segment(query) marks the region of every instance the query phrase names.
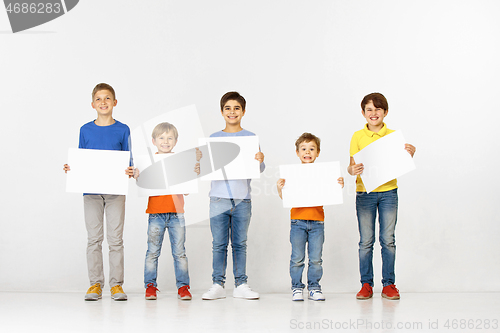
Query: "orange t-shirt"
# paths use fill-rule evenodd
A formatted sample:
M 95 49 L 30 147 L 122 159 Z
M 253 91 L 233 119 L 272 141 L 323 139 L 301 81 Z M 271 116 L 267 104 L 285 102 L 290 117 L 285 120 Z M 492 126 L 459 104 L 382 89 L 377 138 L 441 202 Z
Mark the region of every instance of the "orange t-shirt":
M 169 213 L 184 213 L 184 200 L 183 195 L 165 195 L 161 196 L 150 196 L 148 201 L 148 205 L 146 213 L 152 214 Z
M 316 206 L 314 207 L 306 207 L 292 208 L 291 211 L 291 219 L 306 220 L 324 221 L 324 211 L 323 206 Z

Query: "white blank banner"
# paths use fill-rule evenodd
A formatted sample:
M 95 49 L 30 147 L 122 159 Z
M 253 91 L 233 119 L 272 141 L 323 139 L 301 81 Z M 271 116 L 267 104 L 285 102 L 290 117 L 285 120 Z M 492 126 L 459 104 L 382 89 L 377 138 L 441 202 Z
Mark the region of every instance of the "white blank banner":
M 370 192 L 389 181 L 410 172 L 416 168 L 412 157 L 405 149 L 405 140 L 401 131 L 398 130 L 377 140 L 369 145 L 353 156 L 356 164 L 363 163 L 364 167 L 364 171 L 361 175 L 362 180 L 367 192 Z
M 103 194 L 126 195 L 128 191 L 129 178 L 125 173 L 126 168 L 130 165 L 130 151 L 100 150 L 70 148 L 68 152 L 68 164 L 71 170 L 67 172 L 66 192 Z
M 327 162 L 323 163 L 314 163 L 290 165 L 280 165 L 280 178 L 285 179 L 285 185 L 282 190 L 283 202 L 283 207 L 287 208 L 304 207 L 310 207 L 327 205 L 342 204 L 343 202 L 342 187 L 337 180 L 341 175 L 339 162 Z
M 260 163 L 255 159 L 255 155 L 259 152 L 259 141 L 257 136 L 246 136 L 242 137 L 213 137 L 200 139 L 200 145 L 208 145 L 209 149 L 211 167 L 213 172 L 200 178 L 203 180 L 220 180 L 243 179 L 256 179 L 260 178 Z

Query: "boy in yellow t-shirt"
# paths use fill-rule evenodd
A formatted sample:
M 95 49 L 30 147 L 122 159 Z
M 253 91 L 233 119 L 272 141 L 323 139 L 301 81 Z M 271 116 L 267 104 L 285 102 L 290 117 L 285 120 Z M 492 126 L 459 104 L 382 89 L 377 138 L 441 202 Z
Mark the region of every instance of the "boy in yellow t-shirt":
M 291 209 L 291 220 L 290 241 L 292 246 L 292 250 L 290 264 L 290 273 L 292 281 L 292 301 L 303 301 L 303 290 L 305 286 L 302 282 L 302 275 L 304 267 L 305 251 L 306 243 L 308 243 L 308 256 L 309 262 L 307 275 L 308 277 L 308 298 L 315 301 L 324 301 L 325 297 L 322 293 L 319 282 L 322 276 L 323 271 L 322 266 L 322 252 L 324 240 L 324 213 L 323 206 L 318 206 L 314 207 L 300 207 Z M 320 152 L 320 139 L 311 133 L 303 133 L 297 140 L 295 144 L 297 155 L 303 164 L 308 163 L 314 163 Z M 277 187 L 280 198 L 282 198 L 282 190 L 285 185 L 285 179 L 279 179 L 277 183 Z M 337 182 L 343 186 L 344 182 L 343 177 L 339 177 Z
M 149 300 L 157 300 L 157 267 L 166 228 L 168 231 L 174 262 L 174 268 L 176 279 L 176 285 L 178 289 L 178 298 L 182 300 L 191 300 L 192 296 L 189 291 L 189 284 L 188 263 L 184 245 L 185 239 L 184 200 L 183 195 L 175 195 L 150 196 L 148 202 L 148 206 L 146 211 L 149 215 L 148 238 L 148 248 L 145 260 L 144 281 L 146 290 L 145 294 L 145 298 Z M 152 141 L 158 150 L 157 154 L 170 154 L 178 141 L 178 133 L 176 127 L 168 122 L 157 124 L 152 133 Z M 197 163 L 194 170 L 198 175 L 200 172 L 199 163 Z M 197 150 L 197 160 L 199 161 L 201 157 L 201 151 Z
M 382 255 L 382 282 L 383 286 L 382 297 L 394 300 L 400 298 L 399 292 L 395 285 L 395 275 L 394 271 L 395 261 L 395 229 L 397 217 L 398 198 L 397 191 L 397 180 L 394 179 L 380 186 L 371 192 L 367 194 L 360 176 L 364 169 L 363 163 L 356 164 L 353 155 L 380 138 L 395 131 L 387 128 L 383 121 L 388 113 L 388 104 L 386 98 L 381 93 L 373 93 L 364 97 L 361 103 L 362 114 L 368 122 L 363 129 L 354 133 L 350 146 L 350 164 L 347 170 L 352 175 L 357 175 L 356 184 L 356 207 L 360 237 L 359 248 L 359 262 L 362 288 L 356 295 L 357 299 L 370 299 L 373 294 L 373 270 L 372 261 L 375 236 L 375 218 L 378 210 L 380 228 L 379 237 Z M 406 143 L 405 148 L 412 157 L 416 150 L 414 146 Z

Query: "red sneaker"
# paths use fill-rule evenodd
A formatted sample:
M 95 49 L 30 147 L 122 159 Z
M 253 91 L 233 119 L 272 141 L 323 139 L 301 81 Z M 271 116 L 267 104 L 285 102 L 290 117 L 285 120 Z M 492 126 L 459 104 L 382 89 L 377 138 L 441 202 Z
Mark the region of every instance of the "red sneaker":
M 154 283 L 149 283 L 147 286 L 147 288 L 145 294 L 145 298 L 148 300 L 156 300 L 157 298 L 157 291 L 158 289 L 152 284 Z
M 400 299 L 400 295 L 398 290 L 394 284 L 386 286 L 385 286 L 382 291 L 382 292 L 381 296 L 387 299 L 393 300 L 397 300 Z
M 368 299 L 372 297 L 373 295 L 373 290 L 371 286 L 367 283 L 364 283 L 360 291 L 357 293 L 356 298 L 362 300 Z
M 187 285 L 180 287 L 178 290 L 178 298 L 182 300 L 191 300 L 192 298 L 192 296 L 188 289 L 190 288 L 189 285 Z

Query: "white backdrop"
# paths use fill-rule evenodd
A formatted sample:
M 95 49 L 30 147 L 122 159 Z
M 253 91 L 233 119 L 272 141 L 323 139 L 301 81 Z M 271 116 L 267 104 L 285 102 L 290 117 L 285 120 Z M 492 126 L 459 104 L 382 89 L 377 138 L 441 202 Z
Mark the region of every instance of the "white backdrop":
M 343 205 L 326 207 L 323 290 L 329 292 L 357 292 L 359 285 L 357 250 L 358 235 L 354 201 L 354 180 L 346 173 L 351 135 L 365 124 L 358 105 L 364 95 L 376 91 L 384 93 L 391 105 L 386 122 L 391 129 L 403 129 L 407 140 L 418 148 L 415 157 L 417 170 L 399 179 L 399 216 L 397 230 L 396 286 L 403 292 L 462 291 L 500 291 L 500 220 L 495 212 L 499 175 L 497 171 L 499 144 L 497 136 L 500 59 L 498 14 L 500 3 L 496 1 L 267 1 L 109 1 L 83 0 L 65 16 L 25 32 L 12 34 L 5 11 L 0 10 L 0 106 L 2 111 L 0 138 L 2 182 L 0 218 L 0 291 L 85 291 L 88 286 L 85 255 L 86 239 L 81 195 L 65 193 L 65 175 L 61 167 L 66 161 L 68 147 L 77 147 L 79 126 L 96 118 L 90 105 L 93 86 L 105 81 L 115 87 L 118 103 L 113 116 L 133 128 L 162 113 L 191 104 L 197 105 L 205 136 L 225 127 L 219 109 L 219 98 L 229 90 L 238 90 L 247 100 L 247 112 L 241 125 L 258 134 L 267 167 L 261 179 L 253 182 L 253 214 L 249 232 L 247 269 L 250 285 L 260 293 L 289 291 L 289 211 L 283 208 L 275 189 L 280 164 L 300 163 L 294 152 L 294 140 L 306 130 L 322 138 L 320 161 L 340 161 L 346 182 Z M 127 198 L 125 236 L 125 291 L 143 291 L 143 265 L 147 242 L 146 198 L 137 197 L 133 189 Z M 192 290 L 199 293 L 211 286 L 211 236 L 207 220 L 188 214 L 186 218 L 198 221 L 187 228 L 187 249 Z M 164 291 L 176 289 L 170 250 L 167 239 L 159 265 L 159 288 Z M 374 258 L 376 289 L 380 290 L 380 257 L 378 244 Z M 198 201 L 206 200 L 208 188 L 202 184 Z M 232 267 L 228 267 L 228 285 L 233 284 Z

